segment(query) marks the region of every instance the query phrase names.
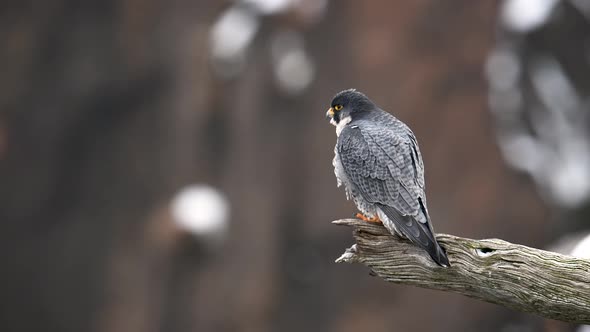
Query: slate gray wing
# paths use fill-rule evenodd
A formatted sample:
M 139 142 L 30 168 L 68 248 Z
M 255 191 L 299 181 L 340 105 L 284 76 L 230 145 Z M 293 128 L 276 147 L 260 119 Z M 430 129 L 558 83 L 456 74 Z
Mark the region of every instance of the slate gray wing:
M 408 128 L 401 125 L 393 128 L 378 126 L 362 129 L 358 126 L 347 127 L 341 133 L 337 143 L 338 152 L 344 170 L 348 178 L 355 186 L 364 199 L 380 208 L 402 233 L 411 240 L 425 249 L 432 255 L 438 251 L 439 247 L 434 237 L 426 208 L 424 189 L 424 168 L 414 136 Z

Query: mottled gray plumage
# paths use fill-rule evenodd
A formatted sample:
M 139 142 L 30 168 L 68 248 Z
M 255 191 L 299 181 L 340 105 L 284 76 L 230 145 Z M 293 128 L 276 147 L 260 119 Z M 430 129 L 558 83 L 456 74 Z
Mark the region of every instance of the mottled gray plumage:
M 338 185 L 345 184 L 347 198 L 352 198 L 357 207 L 367 217 L 378 216 L 388 230 L 407 238 L 427 251 L 436 263 L 443 266 L 450 266 L 447 256 L 437 242 L 431 225 L 426 203 L 424 176 L 424 166 L 415 136 L 405 124 L 390 114 L 380 109 L 363 94 L 355 90 L 345 90 L 335 96 L 327 115 L 336 127 L 338 136 L 335 151 L 334 164 Z

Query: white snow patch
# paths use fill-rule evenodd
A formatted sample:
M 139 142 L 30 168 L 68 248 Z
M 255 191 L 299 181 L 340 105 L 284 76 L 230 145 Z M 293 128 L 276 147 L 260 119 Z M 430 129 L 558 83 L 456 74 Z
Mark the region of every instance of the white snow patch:
M 226 197 L 218 190 L 208 185 L 196 184 L 185 187 L 176 194 L 171 203 L 171 212 L 175 223 L 182 229 L 199 236 L 214 238 L 223 238 L 228 228 L 229 210 L 229 203 Z

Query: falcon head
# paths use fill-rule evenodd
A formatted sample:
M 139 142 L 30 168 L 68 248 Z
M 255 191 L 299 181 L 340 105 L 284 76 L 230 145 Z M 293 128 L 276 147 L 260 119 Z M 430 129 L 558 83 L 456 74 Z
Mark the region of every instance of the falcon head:
M 329 119 L 331 124 L 337 127 L 342 126 L 350 122 L 360 115 L 375 109 L 375 104 L 364 94 L 354 89 L 350 89 L 339 92 L 335 95 L 331 102 L 330 107 L 326 114 L 327 119 Z

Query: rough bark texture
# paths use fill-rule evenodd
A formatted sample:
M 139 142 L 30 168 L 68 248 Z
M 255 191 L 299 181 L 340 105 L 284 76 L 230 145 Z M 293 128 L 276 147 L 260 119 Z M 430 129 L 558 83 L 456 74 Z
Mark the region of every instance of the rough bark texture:
M 437 266 L 424 251 L 397 236 L 393 236 L 380 224 L 367 223 L 356 219 L 334 220 L 335 224 L 353 226 L 356 244 L 347 250 L 336 262 L 359 262 L 365 264 L 378 276 L 390 282 L 459 293 L 474 298 L 553 319 L 576 323 L 590 324 L 590 261 L 510 243 L 499 239 L 474 240 L 438 233 L 437 239 L 447 252 L 452 265 L 449 269 Z

